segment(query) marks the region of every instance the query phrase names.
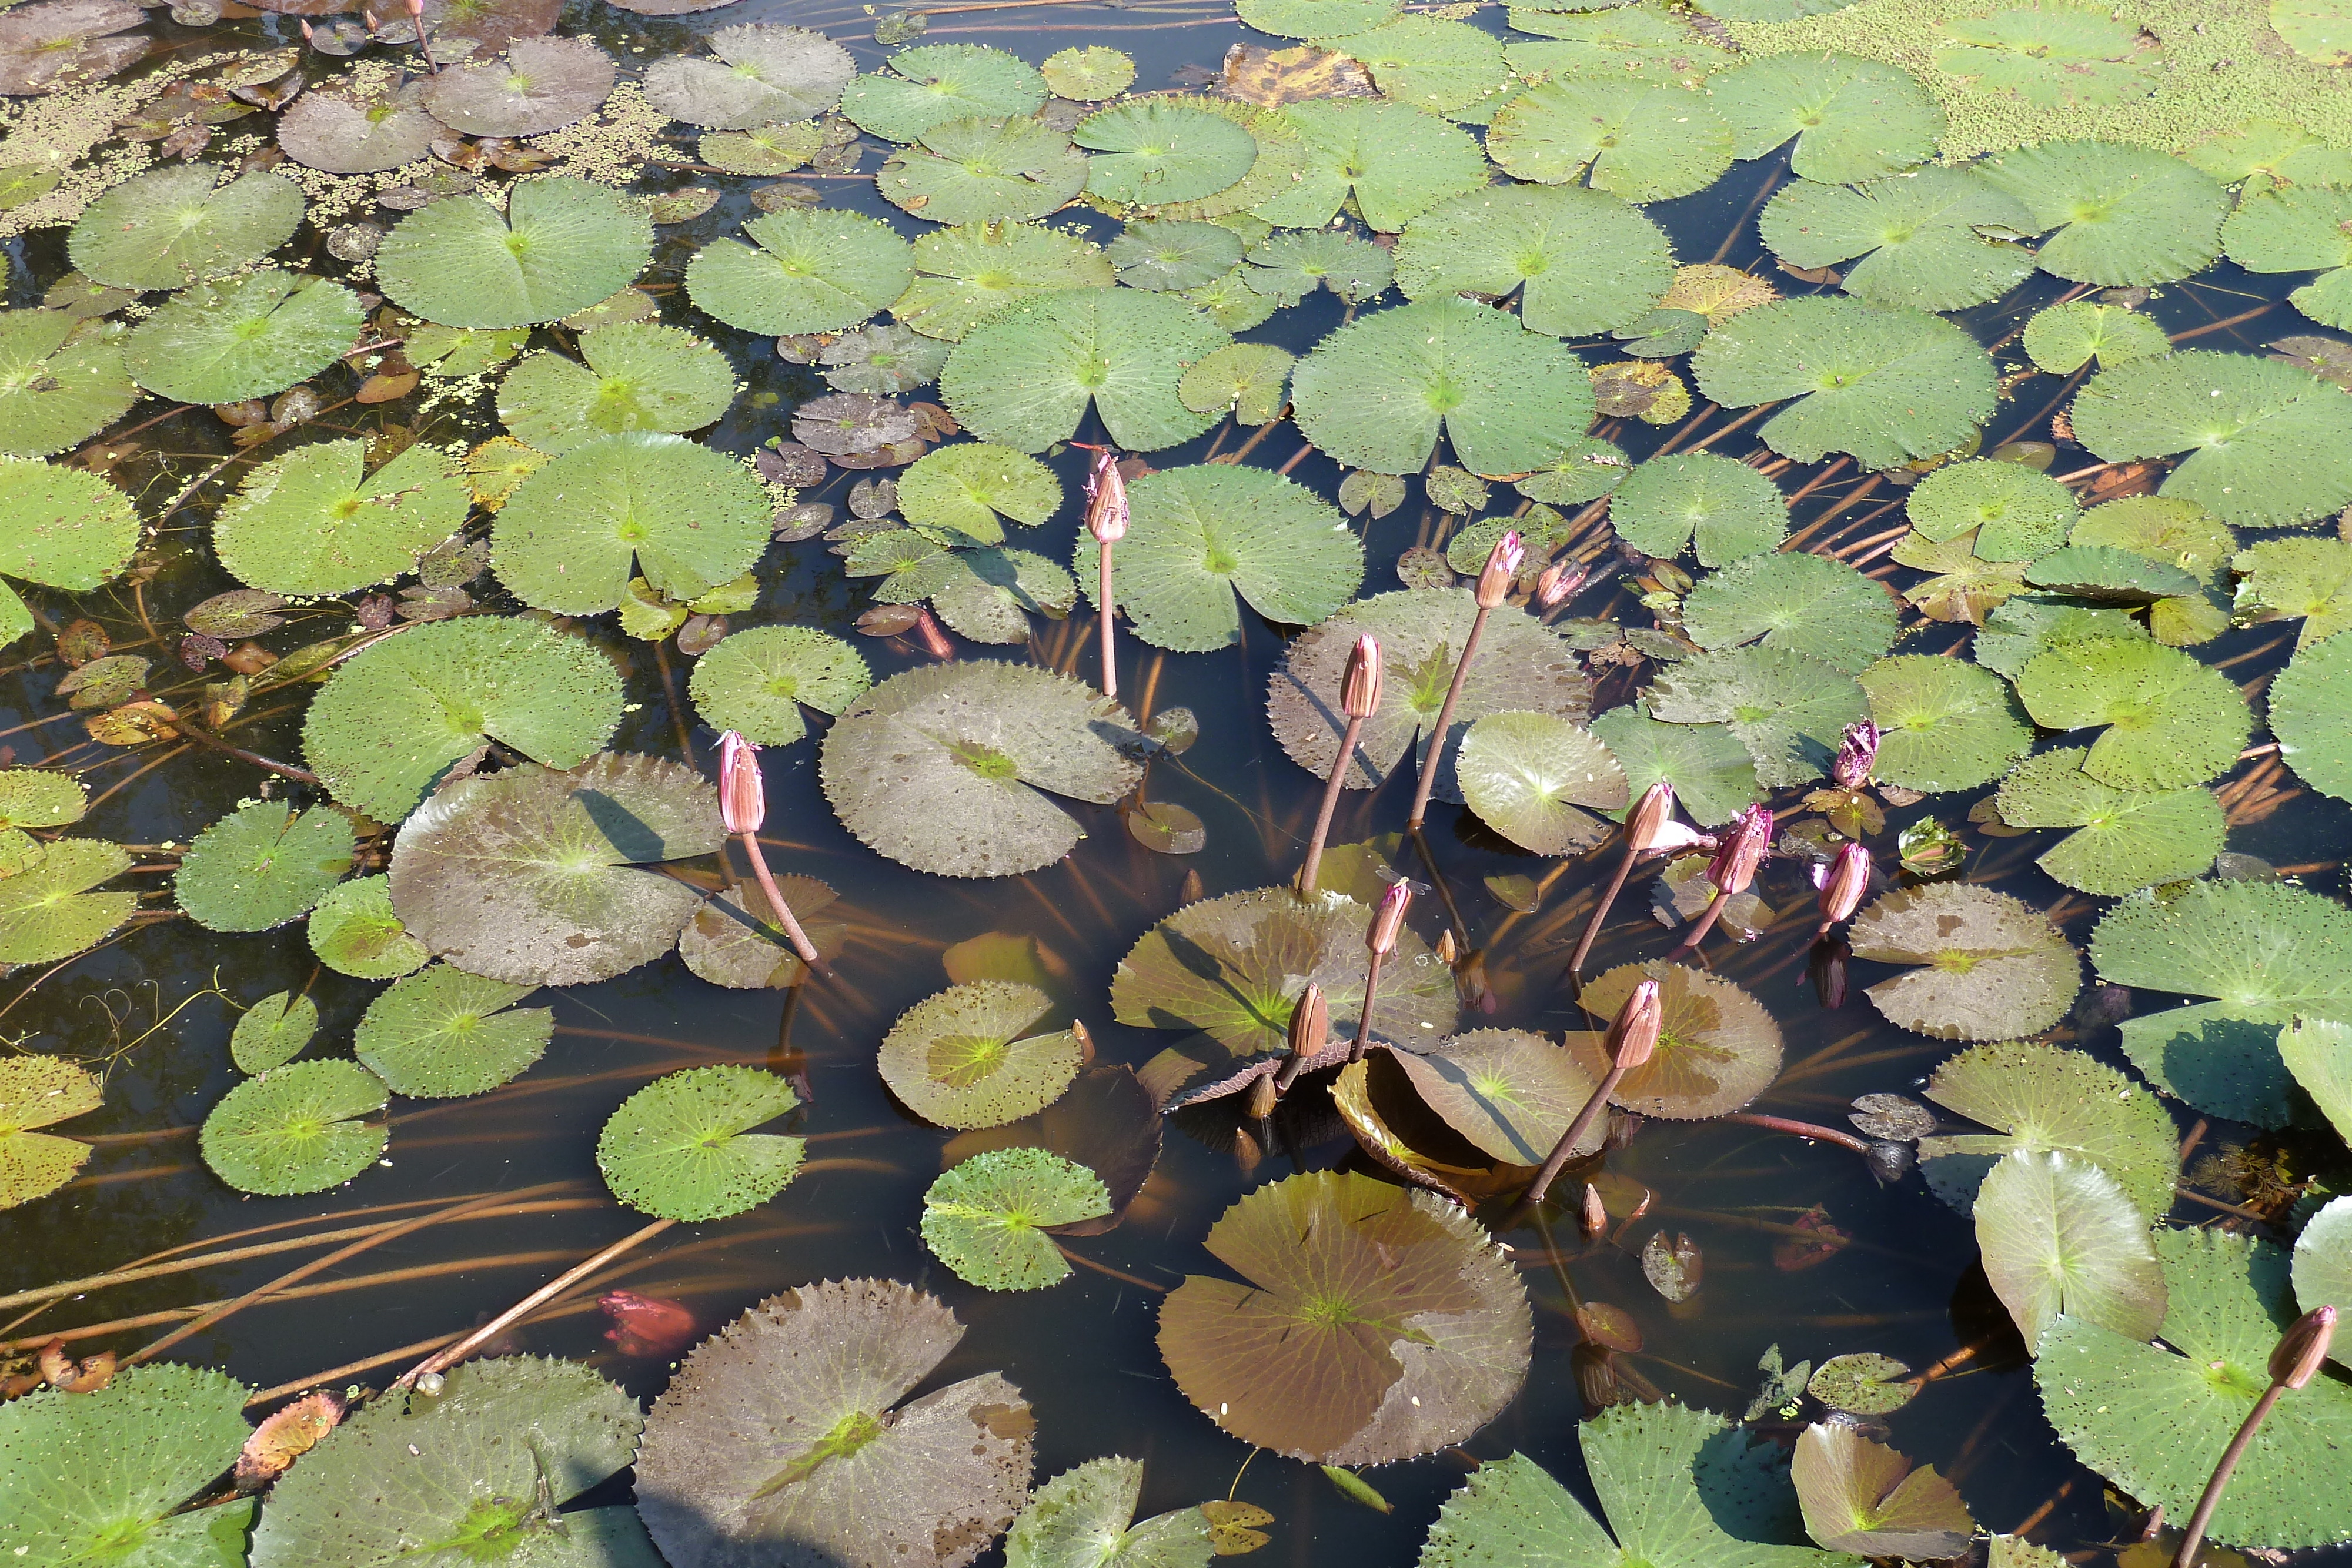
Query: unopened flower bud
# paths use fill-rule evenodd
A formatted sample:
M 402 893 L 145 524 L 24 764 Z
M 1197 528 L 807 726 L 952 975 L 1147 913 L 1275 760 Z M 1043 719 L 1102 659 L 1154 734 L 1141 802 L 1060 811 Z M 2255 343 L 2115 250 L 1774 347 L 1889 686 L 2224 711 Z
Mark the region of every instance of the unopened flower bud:
M 1288 1029 L 1288 1047 L 1294 1056 L 1310 1056 L 1321 1051 L 1328 1040 L 1328 1007 L 1319 986 L 1310 982 L 1304 989 L 1294 1007 Z
M 1872 720 L 1865 718 L 1849 725 L 1843 730 L 1832 769 L 1833 780 L 1838 787 L 1850 790 L 1858 789 L 1870 781 L 1882 733 Z
M 1349 717 L 1368 719 L 1376 714 L 1382 695 L 1383 664 L 1379 643 L 1373 636 L 1360 634 L 1349 653 L 1343 682 L 1341 697 L 1343 709 Z
M 1859 843 L 1846 843 L 1826 866 L 1816 868 L 1822 931 L 1852 916 L 1868 891 L 1873 865 L 1868 850 Z
M 1752 883 L 1758 868 L 1769 846 L 1775 819 L 1769 807 L 1759 802 L 1742 810 L 1720 838 L 1718 847 L 1706 873 L 1709 881 L 1726 895 L 1745 892 Z
M 1505 533 L 1493 548 L 1476 582 L 1475 600 L 1480 609 L 1492 610 L 1505 603 L 1524 557 L 1524 548 L 1521 537 L 1516 530 Z
M 1538 577 L 1534 596 L 1538 606 L 1547 611 L 1553 609 L 1571 596 L 1581 587 L 1586 574 L 1580 564 L 1562 559 L 1547 568 Z
M 1411 888 L 1405 882 L 1390 883 L 1376 910 L 1366 940 L 1367 949 L 1384 957 L 1394 952 L 1412 896 Z
M 2290 1389 L 2300 1389 L 2306 1385 L 2320 1369 L 2327 1356 L 2337 1315 L 2334 1306 L 2320 1306 L 2300 1317 L 2284 1334 L 2269 1357 L 2268 1370 L 2271 1380 Z
M 1273 1115 L 1278 1101 L 1278 1090 L 1276 1076 L 1271 1071 L 1260 1075 L 1252 1084 L 1246 1105 L 1248 1114 L 1255 1120 L 1264 1121 Z
M 1650 1060 L 1659 1040 L 1663 1022 L 1663 999 L 1659 982 L 1648 978 L 1638 984 L 1619 1010 L 1607 1033 L 1605 1046 L 1613 1063 L 1629 1071 L 1639 1067 Z
M 406 8 L 412 19 L 421 20 L 424 10 L 423 0 L 407 0 Z
M 1583 1237 L 1588 1242 L 1597 1239 L 1608 1231 L 1609 1219 L 1603 1201 L 1595 1186 L 1588 1182 L 1584 1187 L 1581 1218 L 1581 1229 Z
M 1672 823 L 1676 800 L 1671 781 L 1662 779 L 1649 787 L 1626 817 L 1624 833 L 1628 849 L 1637 853 L 1649 852 L 1661 847 L 1661 840 Z
M 755 747 L 731 728 L 721 737 L 719 761 L 719 792 L 723 823 L 729 834 L 758 833 L 765 821 L 763 781 Z
M 1086 527 L 1100 544 L 1113 544 L 1125 536 L 1129 522 L 1129 504 L 1116 453 L 1107 447 L 1096 451 L 1087 482 L 1088 505 L 1086 515 Z

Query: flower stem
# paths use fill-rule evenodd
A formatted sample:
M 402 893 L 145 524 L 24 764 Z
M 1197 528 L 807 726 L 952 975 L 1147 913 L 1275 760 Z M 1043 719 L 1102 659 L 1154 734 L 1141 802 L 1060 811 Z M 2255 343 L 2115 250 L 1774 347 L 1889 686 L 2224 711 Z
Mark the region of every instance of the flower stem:
M 750 855 L 757 880 L 767 901 L 796 954 L 814 971 L 822 971 L 823 967 L 816 949 L 784 901 L 772 877 L 755 833 L 746 832 L 738 835 Z
M 1337 756 L 1329 770 L 1304 863 L 1298 877 L 1297 891 L 1302 894 L 1312 894 L 1316 890 L 1319 863 L 1346 773 L 1350 764 L 1365 719 L 1350 715 L 1344 730 Z
M 1625 1067 L 1612 1066 L 1559 1140 L 1521 1201 L 1521 1211 L 1530 1209 L 1545 1201 L 1549 1188 L 1565 1166 L 1576 1144 L 1582 1138 L 1608 1103 L 1608 1100 L 1624 1075 Z
M 1100 649 L 1102 671 L 1102 688 L 1106 696 L 1117 697 L 1118 690 L 1114 649 L 1114 607 L 1112 596 L 1113 544 L 1106 540 L 1099 545 L 1097 603 L 1100 611 Z
M 1370 1042 L 1371 1023 L 1379 980 L 1383 963 L 1383 955 L 1376 951 L 1370 954 L 1365 991 L 1358 1030 L 1351 1045 L 1348 1060 L 1351 1062 L 1362 1061 Z
M 1686 952 L 1695 952 L 1698 945 L 1717 922 L 1729 897 L 1718 889 L 1699 918 L 1696 921 L 1679 944 L 1667 954 L 1666 960 L 1672 962 Z
M 1866 1140 L 1848 1132 L 1802 1121 L 1748 1112 L 1737 1112 L 1724 1114 L 1720 1120 L 1793 1135 L 1811 1140 L 1835 1144 L 1859 1154 L 1868 1155 L 1871 1146 Z
M 1469 669 L 1478 649 L 1483 631 L 1490 612 L 1482 606 L 1476 613 L 1436 720 L 1429 751 L 1419 779 L 1408 822 L 1410 830 L 1421 829 L 1443 756 L 1452 718 Z
M 1615 873 L 1601 898 L 1571 958 L 1569 969 L 1570 976 L 1579 975 L 1593 946 L 1616 898 L 1621 894 L 1640 855 L 1640 852 L 1629 843 Z
M 2219 1460 L 2189 1521 L 2175 1560 L 2175 1568 L 2192 1568 L 2207 1527 L 2235 1469 L 2257 1431 L 2285 1390 L 2285 1384 L 2274 1380 L 2258 1399 Z

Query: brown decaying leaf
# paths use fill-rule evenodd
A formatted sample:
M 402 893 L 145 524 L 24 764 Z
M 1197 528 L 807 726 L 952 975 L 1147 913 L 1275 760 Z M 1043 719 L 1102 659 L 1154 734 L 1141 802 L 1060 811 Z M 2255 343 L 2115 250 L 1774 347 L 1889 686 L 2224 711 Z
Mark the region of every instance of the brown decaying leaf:
M 1215 1500 L 1200 1504 L 1200 1511 L 1210 1526 L 1210 1541 L 1213 1553 L 1221 1557 L 1250 1553 L 1268 1544 L 1271 1538 L 1256 1527 L 1275 1523 L 1275 1515 L 1255 1504 L 1232 1500 Z
M 1793 1228 L 1803 1234 L 1781 1236 L 1772 1247 L 1773 1266 L 1783 1271 L 1795 1271 L 1814 1267 L 1839 1254 L 1851 1241 L 1851 1235 L 1832 1222 L 1828 1210 L 1816 1204 L 1793 1221 Z
M 37 1364 L 44 1380 L 64 1394 L 92 1394 L 105 1387 L 111 1380 L 117 1369 L 117 1358 L 113 1351 L 103 1351 L 78 1362 L 71 1357 L 61 1337 L 50 1341 L 37 1352 Z
M 1223 66 L 1223 84 L 1226 96 L 1263 107 L 1276 107 L 1315 99 L 1374 97 L 1378 90 L 1364 67 L 1350 57 L 1308 44 L 1274 51 L 1237 42 L 1227 50 Z
M 234 1468 L 233 1481 L 239 1491 L 255 1491 L 278 1478 L 338 1425 L 348 1409 L 343 1398 L 330 1390 L 316 1390 L 268 1416 L 246 1441 Z

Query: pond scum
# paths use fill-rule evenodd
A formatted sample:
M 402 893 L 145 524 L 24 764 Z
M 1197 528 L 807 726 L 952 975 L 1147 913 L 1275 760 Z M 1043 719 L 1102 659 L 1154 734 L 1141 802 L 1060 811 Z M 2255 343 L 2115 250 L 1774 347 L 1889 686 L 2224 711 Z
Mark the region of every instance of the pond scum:
M 2352 4 L 1903 0 L 1490 5 L 1295 0 L 1107 12 L 991 5 L 735 17 L 698 2 L 25 3 L 1 9 L 0 628 L 13 727 L 0 736 L 0 1220 L 44 1268 L 0 1302 L 0 1563 L 165 1567 L 476 1563 L 1170 1568 L 1264 1548 L 1439 1567 L 2264 1562 L 2352 1539 L 2352 1359 L 2330 1337 L 2352 1259 L 2352 913 L 2335 896 L 2352 770 Z M 222 1322 L 339 1290 L 345 1260 L 453 1222 L 612 1209 L 577 1179 L 383 1197 L 432 1102 L 522 1095 L 571 1052 L 602 1128 L 554 1131 L 637 1221 L 594 1249 L 509 1259 L 541 1281 L 426 1338 L 266 1389 L 192 1362 Z M 1710 1127 L 1972 1224 L 1976 1249 L 1928 1365 L 1886 1354 L 1866 1312 L 1807 1320 L 1846 1342 L 1739 1386 L 1644 1349 L 1740 1282 L 1680 1226 L 1769 1236 L 1772 1272 L 1912 1266 L 1822 1207 L 1696 1207 Z M 853 1279 L 757 1254 L 754 1304 L 712 1333 L 687 1306 L 607 1287 L 645 1259 L 817 1231 L 796 1179 L 896 1166 L 813 1154 L 870 1085 L 941 1165 Z M 1056 1405 L 1001 1371 L 1016 1349 L 992 1293 L 1075 1291 L 1078 1268 L 1151 1296 L 1161 1376 L 1194 1407 L 1038 1475 Z M 651 1077 L 596 1066 L 550 990 L 657 973 L 660 1017 L 764 992 L 780 1045 Z M 234 1228 L 125 1260 L 55 1242 L 170 1172 L 252 1198 Z M 2027 1366 L 1999 1484 L 1946 1428 L 1955 1383 Z M 109 1318 L 108 1291 L 324 1248 L 237 1295 Z M 1290 1516 L 1153 1479 L 1202 1444 L 1225 1471 L 1292 1472 Z M 1087 1253 L 1146 1211 L 1181 1245 L 1171 1288 Z M 614 1323 L 596 1364 L 520 1353 L 517 1331 L 602 1308 Z M 236 1082 L 164 1064 L 184 1018 L 221 1018 Z M 1077 970 L 1020 927 L 1096 920 L 1125 958 Z M 1171 1203 L 1178 1143 L 1237 1185 L 1220 1218 Z M 859 987 L 906 983 L 940 948 L 947 986 L 877 1019 Z M 225 783 L 232 802 L 180 841 L 126 841 Z M 605 1375 L 616 1357 L 656 1368 L 651 1407 Z M 181 1166 L 84 1167 L 177 1138 Z M 274 1207 L 349 1186 L 360 1210 Z M 1305 1499 L 1370 1511 L 1316 1531 Z

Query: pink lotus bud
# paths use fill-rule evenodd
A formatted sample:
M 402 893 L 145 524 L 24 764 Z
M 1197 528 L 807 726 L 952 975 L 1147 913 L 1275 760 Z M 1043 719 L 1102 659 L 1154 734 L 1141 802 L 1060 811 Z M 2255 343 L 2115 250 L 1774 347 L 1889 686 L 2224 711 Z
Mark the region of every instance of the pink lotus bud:
M 1561 560 L 1549 565 L 1538 577 L 1534 597 L 1540 609 L 1548 611 L 1553 609 L 1574 594 L 1582 585 L 1586 574 L 1581 565 L 1569 560 Z
M 1373 636 L 1360 634 L 1349 654 L 1342 686 L 1342 708 L 1352 718 L 1369 718 L 1375 715 L 1381 704 L 1384 669 L 1379 643 Z
M 1607 1033 L 1605 1045 L 1613 1063 L 1629 1071 L 1648 1062 L 1658 1042 L 1663 1025 L 1663 999 L 1659 982 L 1647 978 L 1637 985 L 1619 1010 Z
M 1129 522 L 1129 505 L 1117 454 L 1108 446 L 1096 449 L 1086 487 L 1089 499 L 1086 514 L 1086 527 L 1099 544 L 1113 544 L 1125 536 Z
M 1664 846 L 1661 841 L 1674 823 L 1675 796 L 1671 781 L 1661 779 L 1646 789 L 1625 820 L 1624 834 L 1628 849 L 1637 853 L 1650 852 Z
M 1524 557 L 1524 548 L 1521 537 L 1516 530 L 1505 533 L 1493 548 L 1477 580 L 1475 599 L 1481 609 L 1490 610 L 1500 607 L 1506 601 Z
M 1865 718 L 1845 727 L 1832 766 L 1832 779 L 1839 787 L 1847 789 L 1858 789 L 1869 782 L 1882 734 L 1873 720 Z
M 1395 951 L 1407 910 L 1412 896 L 1411 887 L 1403 881 L 1389 883 L 1377 908 L 1366 939 L 1368 949 L 1384 957 Z
M 2269 1358 L 2268 1370 L 2271 1380 L 2292 1390 L 2305 1387 L 2319 1371 L 2328 1354 L 2337 1312 L 2334 1306 L 2320 1306 L 2297 1320 L 2281 1338 Z
M 746 741 L 739 732 L 730 729 L 721 737 L 719 759 L 719 790 L 723 824 L 730 834 L 757 833 L 764 824 L 765 813 L 763 781 L 755 746 Z
M 1328 1040 L 1328 1010 L 1320 985 L 1309 982 L 1295 1005 L 1289 1025 L 1287 1042 L 1290 1052 L 1297 1056 L 1312 1056 L 1323 1049 Z
M 424 11 L 423 0 L 406 0 L 406 9 L 413 19 L 421 21 Z
M 1583 1239 L 1590 1243 L 1606 1233 L 1609 1228 L 1609 1218 L 1604 1203 L 1595 1186 L 1588 1182 L 1584 1188 L 1580 1225 Z
M 1718 848 L 1706 873 L 1709 880 L 1726 895 L 1747 891 L 1769 844 L 1775 819 L 1769 807 L 1759 802 L 1742 810 L 1720 838 Z
M 1859 843 L 1846 843 L 1828 865 L 1816 868 L 1822 930 L 1851 917 L 1868 891 L 1872 871 L 1872 859 L 1866 848 Z

